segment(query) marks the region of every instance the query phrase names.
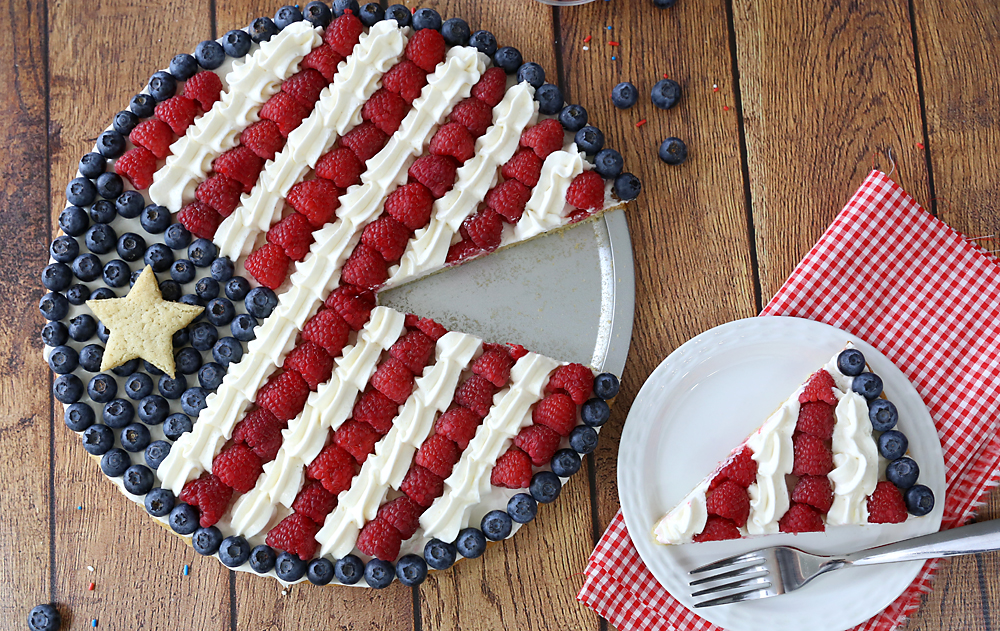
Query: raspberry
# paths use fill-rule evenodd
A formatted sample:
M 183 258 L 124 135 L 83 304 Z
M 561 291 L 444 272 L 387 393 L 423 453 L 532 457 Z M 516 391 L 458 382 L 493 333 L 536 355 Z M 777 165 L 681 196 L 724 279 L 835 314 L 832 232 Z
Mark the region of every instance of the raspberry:
M 470 97 L 456 104 L 448 118 L 448 122 L 456 122 L 466 127 L 473 137 L 478 138 L 483 135 L 493 123 L 492 110 L 488 105 L 476 98 Z
M 812 507 L 805 504 L 792 503 L 789 509 L 779 521 L 779 528 L 780 532 L 792 533 L 813 532 L 820 532 L 824 531 L 824 525 L 820 514 Z
M 288 353 L 283 364 L 284 370 L 293 370 L 301 375 L 311 390 L 315 391 L 320 384 L 329 380 L 332 374 L 333 359 L 323 348 L 311 341 L 304 340 Z
M 361 241 L 378 252 L 386 262 L 398 261 L 404 253 L 411 234 L 409 229 L 388 215 L 384 215 L 367 226 L 362 233 Z
M 306 474 L 309 478 L 321 481 L 324 487 L 334 495 L 349 488 L 352 480 L 355 475 L 355 466 L 353 457 L 335 443 L 328 444 L 306 469 Z
M 579 364 L 573 363 L 558 368 L 550 377 L 545 389 L 546 392 L 555 392 L 561 390 L 568 394 L 577 405 L 581 405 L 590 397 L 593 387 L 593 374 L 590 369 Z
M 213 208 L 201 202 L 195 201 L 180 210 L 177 216 L 178 221 L 184 225 L 186 229 L 197 237 L 211 239 L 223 220 L 222 216 Z
M 512 447 L 497 460 L 491 473 L 491 485 L 512 489 L 527 488 L 530 484 L 533 472 L 531 459 L 527 454 L 516 447 Z
M 237 146 L 225 152 L 215 159 L 213 166 L 214 171 L 241 183 L 243 187 L 243 192 L 249 192 L 256 183 L 260 172 L 263 167 L 263 160 L 247 147 Z
M 588 211 L 600 209 L 604 205 L 605 191 L 605 184 L 603 178 L 595 171 L 585 171 L 574 178 L 567 191 L 566 196 L 567 202 L 573 206 Z
M 429 507 L 433 501 L 443 493 L 443 479 L 421 466 L 414 464 L 406 475 L 399 489 L 419 506 Z
M 531 196 L 531 190 L 519 181 L 515 179 L 509 179 L 491 189 L 484 198 L 487 205 L 505 218 L 509 223 L 516 224 L 520 219 L 527 203 Z
M 708 494 L 706 502 L 707 513 L 722 517 L 732 520 L 736 525 L 741 527 L 745 525 L 749 515 L 750 507 L 750 500 L 746 489 L 728 479 Z
M 347 343 L 350 327 L 336 311 L 331 309 L 327 309 L 318 313 L 305 323 L 302 333 L 302 339 L 310 341 L 318 345 L 331 357 L 338 357 Z
M 129 139 L 134 145 L 144 147 L 149 150 L 159 159 L 163 159 L 170 155 L 170 145 L 175 141 L 175 136 L 169 125 L 156 118 L 151 118 L 138 124 L 129 135 Z
M 287 203 L 305 216 L 313 227 L 320 228 L 334 219 L 336 211 L 340 204 L 339 196 L 343 193 L 332 182 L 322 179 L 315 179 L 297 183 L 290 189 L 286 198 Z
M 311 559 L 314 555 L 319 545 L 315 538 L 320 528 L 318 524 L 301 513 L 293 513 L 285 518 L 269 531 L 265 540 L 266 544 L 272 547 L 298 556 L 303 561 Z
M 350 12 L 345 12 L 328 26 L 324 33 L 324 42 L 330 46 L 334 51 L 346 57 L 352 53 L 354 47 L 358 42 L 364 28 L 360 20 Z
M 799 397 L 799 403 L 822 401 L 834 406 L 838 403 L 833 391 L 836 386 L 832 376 L 826 371 L 822 369 L 811 375 Z
M 323 487 L 319 482 L 312 481 L 306 483 L 295 499 L 291 507 L 295 513 L 303 515 L 318 524 L 322 524 L 327 516 L 337 504 L 337 498 Z
M 399 405 L 377 390 L 369 387 L 359 398 L 353 409 L 352 416 L 355 420 L 367 423 L 381 435 L 385 434 L 391 429 L 393 422 L 399 411 Z
M 212 465 L 212 472 L 224 483 L 240 493 L 246 493 L 253 489 L 259 476 L 263 471 L 261 458 L 248 445 L 241 443 L 235 443 L 215 456 Z
M 412 36 L 407 44 L 405 52 L 406 58 L 428 73 L 433 72 L 437 64 L 444 60 L 447 46 L 444 38 L 439 31 L 430 28 L 420 30 Z
M 430 318 L 420 318 L 417 323 L 417 328 L 435 342 L 448 332 L 446 328 Z
M 546 119 L 523 132 L 520 139 L 521 146 L 531 148 L 542 161 L 550 154 L 563 148 L 564 134 L 561 124 L 556 119 Z
M 427 82 L 427 73 L 411 61 L 404 60 L 393 67 L 383 75 L 383 87 L 399 95 L 410 104 L 419 97 L 423 88 Z
M 276 123 L 282 136 L 286 137 L 301 124 L 302 120 L 309 114 L 311 108 L 304 105 L 292 96 L 284 92 L 278 92 L 266 101 L 258 113 L 261 118 L 271 120 Z
M 199 478 L 188 482 L 184 487 L 180 495 L 179 499 L 184 502 L 199 509 L 200 514 L 199 523 L 202 527 L 207 528 L 218 522 L 225 513 L 234 490 L 222 482 L 217 476 L 210 473 L 205 473 Z
M 901 523 L 907 519 L 907 510 L 901 493 L 895 485 L 885 480 L 877 483 L 876 488 L 867 501 L 868 522 L 873 524 L 884 523 Z
M 203 110 L 207 112 L 221 97 L 223 86 L 221 79 L 216 73 L 209 71 L 201 71 L 192 76 L 185 82 L 183 90 L 183 95 L 197 102 Z
M 458 404 L 471 410 L 481 417 L 485 417 L 488 413 L 493 401 L 493 396 L 497 388 L 485 378 L 479 375 L 473 375 L 456 389 L 454 400 Z
M 373 290 L 382 284 L 388 277 L 388 269 L 386 263 L 378 251 L 363 243 L 358 243 L 348 259 L 343 266 L 341 274 L 343 282 Z
M 199 201 L 213 208 L 223 217 L 228 217 L 239 204 L 242 187 L 240 183 L 221 174 L 214 174 L 199 185 L 195 191 L 196 197 Z
M 202 113 L 201 109 L 194 100 L 182 95 L 177 95 L 157 104 L 155 108 L 155 115 L 169 126 L 179 136 L 183 136 L 196 117 Z
M 809 402 L 801 404 L 796 430 L 813 435 L 821 439 L 827 440 L 832 438 L 835 422 L 834 407 L 824 402 Z
M 461 450 L 466 449 L 469 443 L 475 435 L 482 418 L 474 412 L 462 406 L 456 406 L 441 415 L 435 425 L 435 432 L 448 438 L 456 443 Z
M 319 71 L 328 82 L 332 82 L 337 72 L 337 68 L 340 62 L 345 58 L 325 43 L 313 49 L 310 53 L 305 56 L 300 64 L 301 68 L 311 68 Z
M 371 292 L 358 287 L 353 287 L 349 285 L 341 285 L 328 296 L 325 305 L 338 313 L 354 331 L 360 330 L 369 319 L 371 310 L 375 307 L 375 300 Z
M 482 101 L 490 107 L 494 107 L 499 104 L 502 100 L 506 91 L 506 85 L 507 79 L 506 74 L 500 67 L 492 67 L 487 70 L 473 87 L 471 93 L 472 96 Z
M 403 539 L 408 539 L 413 536 L 419 527 L 419 518 L 424 509 L 415 503 L 405 494 L 382 505 L 378 510 L 376 518 L 382 520 L 396 529 L 401 535 Z
M 241 133 L 240 140 L 241 144 L 249 148 L 259 157 L 266 160 L 272 160 L 275 156 L 285 145 L 285 139 L 276 123 L 268 119 L 262 119 L 248 127 Z
M 492 348 L 486 350 L 474 363 L 471 369 L 473 373 L 483 377 L 499 388 L 504 386 L 509 378 L 510 370 L 514 366 L 514 361 L 510 357 L 506 350 L 497 348 Z
M 412 182 L 398 188 L 386 198 L 384 205 L 385 210 L 389 215 L 412 231 L 416 230 L 424 226 L 429 222 L 433 208 L 434 198 L 429 190 L 422 184 L 418 182 Z
M 273 290 L 278 289 L 285 279 L 290 261 L 282 247 L 273 243 L 266 243 L 249 255 L 244 264 L 246 269 L 260 284 Z
M 433 434 L 421 445 L 416 454 L 414 462 L 430 471 L 444 480 L 451 474 L 454 465 L 459 461 L 460 451 L 455 442 L 440 434 Z
M 328 82 L 318 70 L 305 68 L 285 80 L 281 85 L 281 91 L 291 96 L 297 101 L 311 111 L 319 98 L 321 91 L 327 86 Z
M 143 147 L 136 147 L 124 153 L 115 163 L 115 171 L 120 175 L 125 176 L 136 190 L 143 190 L 149 187 L 153 181 L 153 175 L 157 168 L 156 157 L 151 151 Z
M 263 462 L 269 462 L 275 458 L 283 441 L 281 432 L 287 424 L 280 421 L 264 408 L 256 408 L 235 426 L 232 437 L 236 443 L 246 443 Z
M 694 542 L 718 541 L 722 540 L 739 539 L 742 535 L 739 530 L 733 522 L 727 519 L 717 516 L 711 515 L 707 518 L 705 527 L 701 533 L 693 537 Z
M 833 501 L 833 493 L 830 481 L 827 476 L 801 476 L 795 486 L 791 495 L 791 501 L 799 503 L 808 504 L 823 513 L 829 511 Z
M 539 466 L 543 465 L 550 461 L 560 443 L 560 435 L 543 425 L 529 425 L 521 430 L 514 440 L 514 445 L 529 455 L 534 465 Z
M 382 560 L 391 562 L 395 560 L 399 553 L 402 537 L 398 530 L 386 522 L 376 517 L 376 519 L 365 524 L 357 538 L 356 543 L 358 550 L 365 554 Z
M 409 109 L 409 104 L 399 95 L 384 88 L 382 88 L 373 93 L 362 109 L 363 120 L 372 122 L 377 127 L 388 135 L 395 134 Z
M 305 216 L 297 212 L 293 212 L 272 227 L 266 234 L 267 242 L 280 246 L 284 251 L 288 258 L 294 261 L 300 261 L 304 259 L 313 240 L 313 227 Z
M 472 242 L 478 250 L 492 251 L 499 247 L 502 239 L 503 223 L 499 214 L 489 207 L 485 207 L 475 214 L 469 217 L 463 222 L 462 227 Z
M 540 425 L 544 425 L 564 437 L 568 436 L 577 423 L 576 413 L 577 408 L 575 403 L 567 395 L 560 393 L 554 393 L 546 397 L 536 405 L 532 413 L 532 423 Z
M 361 163 L 366 162 L 378 153 L 385 145 L 388 139 L 387 135 L 370 122 L 364 122 L 342 136 L 340 141 L 341 145 L 350 149 Z
M 463 239 L 463 240 L 450 246 L 446 259 L 446 263 L 450 265 L 455 265 L 471 258 L 476 255 L 484 251 L 470 239 Z
M 414 385 L 414 376 L 406 364 L 394 357 L 390 357 L 378 366 L 370 381 L 371 385 L 390 399 L 398 404 L 403 404 L 412 392 Z
M 530 188 L 534 187 L 537 183 L 540 177 L 543 161 L 532 150 L 520 150 L 502 167 L 501 174 L 507 180 L 515 179 Z
M 278 375 L 270 377 L 266 383 L 259 389 L 256 399 L 257 405 L 266 409 L 282 422 L 292 419 L 302 410 L 309 393 L 308 385 L 299 373 L 293 370 L 288 370 Z
M 390 356 L 402 362 L 414 375 L 420 375 L 434 356 L 435 350 L 435 342 L 419 330 L 415 330 L 408 333 L 392 345 L 389 350 Z
M 809 434 L 800 433 L 794 436 L 793 440 L 794 452 L 794 458 L 793 475 L 799 476 L 806 475 L 817 475 L 826 476 L 833 468 L 833 460 L 831 451 L 823 440 Z
M 335 444 L 352 456 L 359 465 L 363 464 L 369 455 L 373 453 L 375 445 L 381 437 L 371 426 L 366 423 L 355 420 L 348 420 L 335 431 Z
M 712 481 L 709 490 L 713 489 L 725 480 L 730 480 L 742 487 L 747 488 L 751 484 L 756 481 L 757 463 L 752 457 L 753 453 L 751 449 L 744 446 L 727 465 L 722 468 Z
M 364 170 L 364 165 L 358 160 L 353 151 L 345 147 L 340 147 L 323 155 L 316 163 L 315 172 L 317 176 L 331 181 L 340 188 L 345 189 L 360 182 L 361 175 Z
M 426 155 L 417 159 L 408 171 L 408 176 L 427 187 L 435 198 L 440 198 L 451 189 L 455 182 L 458 164 L 451 156 L 431 155 Z
M 466 128 L 461 123 L 447 123 L 438 130 L 432 138 L 429 147 L 429 152 L 434 155 L 454 157 L 459 163 L 464 163 L 475 155 L 475 140 Z

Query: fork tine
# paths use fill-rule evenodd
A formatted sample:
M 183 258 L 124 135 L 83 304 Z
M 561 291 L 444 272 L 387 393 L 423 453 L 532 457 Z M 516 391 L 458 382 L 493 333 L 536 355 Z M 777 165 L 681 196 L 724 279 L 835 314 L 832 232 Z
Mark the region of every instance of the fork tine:
M 756 586 L 760 589 L 764 589 L 771 586 L 770 579 L 765 574 L 760 576 L 744 579 L 705 589 L 696 592 L 690 595 L 693 598 L 721 592 L 729 590 L 747 587 Z
M 734 570 L 698 579 L 690 582 L 689 586 L 693 587 L 701 584 L 735 577 L 745 575 L 762 571 L 767 573 L 767 566 L 764 564 L 747 566 Z
M 764 560 L 759 554 L 764 550 L 761 549 L 729 557 L 695 568 L 688 573 L 692 574 L 696 574 L 721 568 L 747 561 L 756 560 Z
M 734 603 L 750 600 L 762 599 L 778 595 L 765 589 L 760 589 L 717 598 L 694 604 L 694 609 Z

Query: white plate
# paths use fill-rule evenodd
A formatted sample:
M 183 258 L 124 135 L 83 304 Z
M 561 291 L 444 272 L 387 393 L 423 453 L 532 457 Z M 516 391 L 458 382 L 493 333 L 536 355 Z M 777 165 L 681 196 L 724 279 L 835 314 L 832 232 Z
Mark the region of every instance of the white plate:
M 725 324 L 689 340 L 663 361 L 644 384 L 630 410 L 621 439 L 618 462 L 619 493 L 626 524 L 640 556 L 661 585 L 686 607 L 692 607 L 688 570 L 720 558 L 771 545 L 787 544 L 818 553 L 843 553 L 934 532 L 940 529 L 945 490 L 944 467 L 939 437 L 920 396 L 899 369 L 874 348 L 850 334 L 814 321 L 783 317 L 757 317 Z M 826 533 L 789 534 L 682 546 L 662 546 L 650 534 L 656 522 L 775 410 L 806 377 L 827 361 L 850 340 L 863 352 L 871 369 L 883 379 L 886 396 L 899 408 L 899 428 L 909 438 L 909 453 L 921 467 L 919 482 L 933 489 L 937 502 L 931 514 L 896 525 L 838 527 Z M 900 595 L 916 576 L 923 561 L 850 568 L 819 578 L 807 588 L 779 597 L 697 610 L 708 621 L 733 631 L 844 631 L 874 616 Z

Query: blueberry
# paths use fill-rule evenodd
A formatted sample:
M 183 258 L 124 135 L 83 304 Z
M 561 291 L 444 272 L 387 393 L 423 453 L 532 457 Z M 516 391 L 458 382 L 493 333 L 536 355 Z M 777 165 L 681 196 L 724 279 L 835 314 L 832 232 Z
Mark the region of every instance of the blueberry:
M 312 1 L 306 5 L 302 16 L 313 25 L 324 28 L 328 26 L 333 18 L 331 10 L 324 2 L 316 1 Z
M 460 531 L 456 540 L 455 544 L 458 551 L 463 557 L 471 559 L 479 557 L 485 552 L 487 543 L 485 535 L 480 530 L 470 527 Z
M 183 393 L 187 388 L 186 378 L 182 375 L 178 373 L 174 378 L 164 375 L 160 376 L 158 383 L 158 389 L 161 395 L 167 399 L 175 400 L 180 398 Z
M 225 286 L 225 293 L 227 298 L 234 301 L 240 301 L 245 299 L 251 288 L 249 283 L 244 277 L 234 277 L 227 282 Z
M 90 296 L 90 300 L 102 300 L 116 297 L 115 292 L 110 289 L 106 287 L 102 287 L 93 291 Z
M 655 84 L 651 92 L 651 100 L 656 107 L 666 110 L 674 106 L 679 100 L 681 96 L 681 87 L 677 82 L 670 79 L 663 79 Z
M 138 117 L 133 112 L 126 110 L 124 110 L 117 113 L 113 120 L 113 128 L 124 136 L 128 136 L 138 123 L 139 121 Z
M 616 178 L 613 187 L 614 192 L 621 201 L 629 201 L 635 199 L 640 193 L 642 189 L 641 181 L 634 175 L 630 173 L 623 173 Z
M 523 64 L 523 58 L 519 50 L 513 47 L 505 46 L 497 50 L 493 56 L 494 65 L 502 69 L 505 73 L 509 75 L 517 73 L 519 69 Z
M 924 485 L 915 485 L 906 490 L 904 494 L 904 499 L 908 512 L 917 517 L 923 516 L 929 513 L 933 510 L 935 501 L 933 492 L 930 488 Z
M 241 341 L 250 341 L 256 338 L 254 330 L 257 325 L 256 320 L 248 314 L 240 314 L 234 318 L 230 326 L 233 337 Z
M 685 143 L 677 137 L 667 137 L 661 144 L 659 148 L 658 153 L 660 160 L 669 165 L 678 165 L 684 162 L 687 157 L 687 148 Z
M 364 576 L 369 587 L 377 589 L 382 589 L 388 587 L 392 582 L 395 575 L 395 570 L 392 563 L 375 558 L 369 561 L 365 567 Z
M 174 258 L 173 251 L 165 245 L 160 243 L 154 243 L 148 247 L 144 255 L 144 264 L 152 267 L 153 271 L 157 273 L 167 271 L 173 263 Z
M 307 562 L 303 561 L 296 555 L 285 552 L 282 552 L 277 558 L 275 566 L 275 570 L 278 578 L 286 582 L 293 582 L 297 581 L 303 577 L 307 569 Z
M 201 366 L 202 362 L 201 354 L 195 349 L 191 347 L 186 347 L 175 353 L 175 359 L 176 371 L 185 375 L 196 373 Z
M 539 114 L 551 115 L 558 113 L 562 108 L 564 104 L 564 98 L 560 89 L 555 84 L 545 84 L 539 88 L 535 92 L 534 98 L 539 102 Z
M 208 267 L 217 256 L 218 250 L 216 246 L 210 240 L 199 238 L 190 244 L 188 248 L 188 258 L 198 267 Z
M 108 452 L 112 447 L 114 443 L 114 434 L 112 430 L 103 424 L 93 424 L 84 431 L 82 437 L 82 442 L 85 449 L 89 455 L 100 456 Z
M 434 569 L 443 570 L 450 568 L 455 563 L 457 555 L 457 549 L 454 544 L 445 542 L 435 538 L 427 542 L 424 549 L 424 557 L 428 566 Z
M 170 514 L 175 504 L 175 498 L 173 493 L 169 489 L 161 488 L 155 488 L 148 493 L 144 499 L 144 504 L 147 511 L 151 516 L 158 517 L 163 517 Z
M 209 301 L 206 307 L 205 312 L 206 317 L 211 324 L 221 327 L 230 324 L 235 316 L 235 309 L 232 302 L 224 298 L 216 298 Z
M 189 535 L 194 533 L 199 527 L 199 515 L 197 509 L 185 503 L 177 503 L 170 512 L 168 522 L 171 528 L 177 533 L 183 535 Z
M 402 4 L 395 4 L 386 9 L 385 14 L 385 19 L 391 19 L 396 21 L 399 27 L 409 26 L 412 21 L 412 15 L 410 10 Z
M 334 579 L 334 568 L 333 564 L 330 560 L 323 558 L 312 559 L 308 564 L 306 574 L 307 579 L 312 583 L 316 585 L 327 585 Z
M 214 260 L 209 267 L 211 278 L 220 283 L 226 282 L 233 278 L 235 267 L 232 260 L 227 257 L 221 257 Z
M 225 54 L 235 58 L 239 58 L 244 57 L 248 53 L 252 43 L 250 35 L 245 31 L 241 29 L 235 29 L 227 32 L 222 38 L 222 46 Z
M 79 162 L 78 169 L 83 177 L 91 179 L 97 178 L 100 174 L 104 173 L 107 165 L 106 160 L 100 153 L 92 152 L 84 155 Z
M 884 432 L 893 429 L 896 425 L 898 421 L 898 413 L 896 407 L 890 402 L 884 399 L 878 398 L 869 403 L 869 418 L 875 431 Z
M 545 73 L 543 68 L 538 63 L 530 62 L 520 66 L 517 72 L 517 79 L 518 83 L 522 82 L 526 82 L 533 87 L 537 89 L 541 87 L 545 82 Z
M 89 405 L 82 403 L 74 403 L 66 407 L 64 414 L 64 421 L 67 427 L 73 431 L 80 432 L 91 426 L 95 421 L 95 414 L 93 410 Z
M 274 22 L 278 29 L 282 30 L 291 24 L 304 20 L 302 14 L 298 7 L 293 5 L 285 5 L 278 9 L 275 15 Z
M 130 401 L 120 398 L 115 398 L 104 405 L 102 416 L 105 424 L 116 429 L 125 427 L 131 423 L 135 415 L 135 411 Z
M 443 23 L 441 27 L 441 32 L 446 42 L 450 46 L 464 46 L 468 44 L 471 36 L 471 30 L 467 22 L 460 18 L 451 18 Z
M 170 268 L 170 275 L 173 280 L 180 284 L 185 284 L 193 281 L 197 270 L 191 261 L 184 259 L 174 261 Z
M 172 346 L 175 348 L 182 348 L 190 344 L 190 332 L 185 328 L 174 332 L 172 336 Z
M 109 261 L 102 271 L 103 280 L 109 287 L 120 288 L 128 284 L 130 279 L 131 271 L 127 263 L 119 259 Z
M 43 286 L 50 291 L 62 291 L 68 288 L 72 281 L 72 272 L 68 265 L 58 262 L 47 265 L 43 270 L 41 276 Z
M 251 550 L 250 546 L 246 539 L 242 536 L 231 536 L 224 539 L 219 547 L 219 560 L 228 567 L 233 568 L 240 567 L 249 560 Z
M 220 365 L 213 362 L 209 362 L 202 366 L 198 373 L 199 382 L 202 387 L 208 390 L 216 390 L 221 384 L 227 371 Z
M 134 358 L 119 366 L 112 368 L 112 372 L 117 376 L 123 377 L 127 377 L 133 374 L 139 369 L 141 362 L 140 358 Z
M 194 306 L 204 306 L 202 301 L 197 295 L 193 294 L 187 294 L 182 296 L 178 300 L 178 302 L 189 305 Z M 203 313 L 201 313 L 193 320 L 197 322 L 203 319 Z
M 207 528 L 198 528 L 192 536 L 192 546 L 200 555 L 211 555 L 217 552 L 222 542 L 223 538 L 221 531 L 213 525 Z
M 627 109 L 635 105 L 638 99 L 638 92 L 635 86 L 629 82 L 621 82 L 614 87 L 612 91 L 612 100 L 614 105 L 621 109 Z
M 129 467 L 123 475 L 123 485 L 126 491 L 131 494 L 137 496 L 141 496 L 147 494 L 153 487 L 155 476 L 149 468 L 141 464 L 137 464 Z
M 889 430 L 880 435 L 877 442 L 879 453 L 887 460 L 895 460 L 901 457 L 905 454 L 908 447 L 908 441 L 905 435 L 897 430 Z
M 118 436 L 124 450 L 134 453 L 145 450 L 150 443 L 151 437 L 148 428 L 144 425 L 140 423 L 133 423 L 123 428 Z M 126 401 L 119 399 L 114 400 L 119 401 L 131 411 L 131 405 Z M 109 427 L 115 427 L 109 423 L 105 420 Z M 114 401 L 107 405 L 114 405 Z
M 163 300 L 170 301 L 176 301 L 180 299 L 182 292 L 181 286 L 175 281 L 168 279 L 160 282 L 159 287 Z
M 183 412 L 188 415 L 196 418 L 207 405 L 206 398 L 208 393 L 204 388 L 198 387 L 193 387 L 184 391 L 181 397 L 181 404 Z
M 210 350 L 216 343 L 218 339 L 218 332 L 216 328 L 207 322 L 201 322 L 191 325 L 188 330 L 190 331 L 191 343 L 194 348 L 200 351 Z
M 258 43 L 270 40 L 273 36 L 279 32 L 278 28 L 270 18 L 265 16 L 254 19 L 250 25 L 249 30 L 250 35 L 253 42 Z
M 114 399 L 117 392 L 117 382 L 109 375 L 102 373 L 93 377 L 88 384 L 87 390 L 88 394 L 92 400 L 98 403 L 106 403 Z
M 591 398 L 581 406 L 581 418 L 584 424 L 591 427 L 599 427 L 606 423 L 610 417 L 610 408 L 606 402 L 599 398 Z
M 837 362 L 838 370 L 843 374 L 849 376 L 859 376 L 865 369 L 866 361 L 861 351 L 851 348 L 843 351 L 838 355 Z
M 113 228 L 105 224 L 94 224 L 88 230 L 85 236 L 85 242 L 89 250 L 96 254 L 106 254 L 116 247 L 117 236 Z
M 167 246 L 174 250 L 185 248 L 191 243 L 191 234 L 182 224 L 177 223 L 169 226 L 164 233 L 164 241 Z
M 140 216 L 140 224 L 148 233 L 157 234 L 164 232 L 171 222 L 171 214 L 169 210 L 162 206 L 152 204 L 145 207 Z
M 204 301 L 208 301 L 218 296 L 220 287 L 218 281 L 209 277 L 203 277 L 198 280 L 195 286 L 195 292 L 198 297 Z
M 92 338 L 96 334 L 97 324 L 94 318 L 88 314 L 81 314 L 72 318 L 69 323 L 68 332 L 69 336 L 74 340 L 80 342 L 84 342 Z
M 118 131 L 113 129 L 102 132 L 97 139 L 96 146 L 99 152 L 106 158 L 113 159 L 121 155 L 125 149 L 125 137 Z
M 58 631 L 61 626 L 61 618 L 59 613 L 55 606 L 51 604 L 43 604 L 33 607 L 30 611 L 28 617 L 28 626 L 31 631 Z
M 363 25 L 367 27 L 371 27 L 385 19 L 385 11 L 379 3 L 375 2 L 369 2 L 360 8 L 358 16 Z
M 414 554 L 407 554 L 400 558 L 396 565 L 396 576 L 402 584 L 411 587 L 420 585 L 426 579 L 428 569 L 427 564 L 423 558 Z
M 49 248 L 49 253 L 52 258 L 59 263 L 68 264 L 72 263 L 79 255 L 80 246 L 78 242 L 75 238 L 68 236 L 60 236 L 53 240 Z
M 116 249 L 117 253 L 123 260 L 131 262 L 142 259 L 146 250 L 146 243 L 142 236 L 131 232 L 127 232 L 120 237 L 116 245 Z
M 558 117 L 559 121 L 567 131 L 574 132 L 578 131 L 587 125 L 588 116 L 586 111 L 581 105 L 572 104 L 563 108 L 560 112 Z
M 100 464 L 102 472 L 109 477 L 121 477 L 131 465 L 130 457 L 126 451 L 120 448 L 112 448 L 103 455 Z
M 150 443 L 144 451 L 144 458 L 146 463 L 151 469 L 156 470 L 163 461 L 169 454 L 171 448 L 171 444 L 162 440 L 158 440 Z
M 214 346 L 212 352 L 215 362 L 227 368 L 230 363 L 237 363 L 242 359 L 243 351 L 241 344 L 234 338 L 230 337 L 221 338 Z
M 90 291 L 86 285 L 81 284 L 77 284 L 70 287 L 65 294 L 70 304 L 78 306 L 84 304 L 89 297 Z
M 581 461 L 580 457 L 576 451 L 571 449 L 561 449 L 554 454 L 551 463 L 552 471 L 557 475 L 564 478 L 569 477 L 576 473 L 581 468 Z
M 54 397 L 62 403 L 67 404 L 75 403 L 81 398 L 84 389 L 82 382 L 76 375 L 69 374 L 57 377 L 53 382 L 52 388 Z
M 584 151 L 588 155 L 594 155 L 602 149 L 605 141 L 604 134 L 598 128 L 588 125 L 579 130 L 575 135 L 574 141 L 579 149 Z
M 96 201 L 90 209 L 89 214 L 92 220 L 97 223 L 110 223 L 117 216 L 117 211 L 114 203 L 106 199 Z
M 347 555 L 336 562 L 334 566 L 335 576 L 340 583 L 347 585 L 357 584 L 364 575 L 365 565 L 356 555 Z
M 43 343 L 47 346 L 54 347 L 65 344 L 68 339 L 68 331 L 66 326 L 62 323 L 58 321 L 49 321 L 43 327 L 41 335 Z
M 356 17 L 360 11 L 358 0 L 334 0 L 332 3 L 332 13 L 334 17 L 341 17 L 349 9 Z
M 885 473 L 887 480 L 891 482 L 899 488 L 904 490 L 913 486 L 916 482 L 919 475 L 919 468 L 916 462 L 910 458 L 906 457 L 902 457 L 887 463 Z
M 253 548 L 250 553 L 249 562 L 252 569 L 259 574 L 264 574 L 270 571 L 274 568 L 276 561 L 276 555 L 273 549 L 269 546 L 262 544 Z
M 148 84 L 149 93 L 156 102 L 164 101 L 174 96 L 176 89 L 176 80 L 169 72 L 159 71 L 152 75 Z M 152 114 L 144 115 L 134 112 L 139 116 L 144 118 Z
M 168 439 L 174 441 L 178 439 L 184 434 L 192 431 L 193 425 L 190 419 L 185 414 L 177 413 L 167 417 L 163 425 L 163 432 Z
M 491 32 L 484 30 L 473 32 L 469 39 L 469 44 L 480 52 L 491 58 L 496 54 L 498 46 L 495 36 Z
M 263 320 L 269 316 L 277 305 L 277 298 L 273 291 L 265 287 L 256 287 L 249 292 L 245 299 L 245 308 L 248 313 L 259 320 Z
M 199 65 L 208 70 L 213 70 L 221 66 L 227 56 L 221 44 L 213 40 L 206 40 L 197 44 L 194 56 Z
M 147 118 L 153 115 L 156 103 L 156 99 L 151 94 L 137 94 L 131 99 L 129 108 L 138 118 Z
M 103 322 L 98 321 L 97 335 L 99 339 L 102 343 L 107 343 L 110 336 L 110 331 Z M 101 350 L 102 354 L 103 352 L 102 348 Z
M 80 364 L 83 369 L 89 372 L 98 372 L 103 359 L 104 348 L 97 344 L 91 344 L 82 348 L 80 352 Z
M 413 28 L 417 31 L 427 29 L 440 30 L 442 27 L 442 19 L 439 13 L 433 9 L 427 8 L 421 8 L 413 13 L 412 22 Z
M 124 184 L 122 178 L 116 173 L 104 173 L 97 177 L 96 182 L 97 193 L 106 200 L 116 199 L 124 191 Z M 109 203 L 112 214 L 112 218 L 115 211 L 114 206 Z
M 665 8 L 669 8 L 675 5 L 678 0 L 653 0 L 653 4 L 658 8 L 664 9 Z
M 183 53 L 174 56 L 171 60 L 169 66 L 169 72 L 178 80 L 186 81 L 199 71 L 198 64 L 195 58 L 191 54 Z
M 508 502 L 507 507 L 507 513 L 512 520 L 518 523 L 527 523 L 534 519 L 537 513 L 537 502 L 531 495 L 524 493 L 515 494 Z
M 854 378 L 852 385 L 852 391 L 863 396 L 868 400 L 872 400 L 876 398 L 882 393 L 883 385 L 882 379 L 873 373 L 863 372 Z
M 60 213 L 59 220 L 59 226 L 67 235 L 74 236 L 78 236 L 83 234 L 89 226 L 89 219 L 87 213 L 81 208 L 77 206 L 68 206 Z
M 561 482 L 559 478 L 555 473 L 548 471 L 541 471 L 533 475 L 529 488 L 530 492 L 536 501 L 543 503 L 548 503 L 552 502 L 559 496 L 561 489 Z
M 615 397 L 619 393 L 620 383 L 617 377 L 611 373 L 601 373 L 595 377 L 593 388 L 595 395 L 604 400 L 609 400 Z
M 481 528 L 483 533 L 486 538 L 492 541 L 498 541 L 503 539 L 510 535 L 512 528 L 512 519 L 505 511 L 499 510 L 492 510 L 483 517 L 481 524 Z
M 88 206 L 93 203 L 97 195 L 96 187 L 90 179 L 83 177 L 79 177 L 70 181 L 66 189 L 66 198 L 72 204 L 78 206 Z

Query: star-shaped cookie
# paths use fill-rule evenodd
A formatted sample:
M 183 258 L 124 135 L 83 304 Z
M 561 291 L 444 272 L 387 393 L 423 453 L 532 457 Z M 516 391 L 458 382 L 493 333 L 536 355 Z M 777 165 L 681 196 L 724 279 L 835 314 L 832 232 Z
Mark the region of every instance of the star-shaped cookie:
M 89 300 L 85 303 L 110 330 L 100 369 L 104 371 L 119 366 L 134 358 L 142 358 L 174 378 L 175 365 L 172 338 L 173 334 L 186 326 L 204 311 L 203 307 L 163 300 L 155 274 L 150 266 L 146 266 L 133 286 L 125 297 L 100 300 Z

